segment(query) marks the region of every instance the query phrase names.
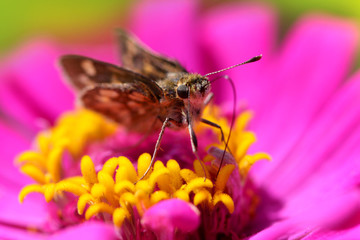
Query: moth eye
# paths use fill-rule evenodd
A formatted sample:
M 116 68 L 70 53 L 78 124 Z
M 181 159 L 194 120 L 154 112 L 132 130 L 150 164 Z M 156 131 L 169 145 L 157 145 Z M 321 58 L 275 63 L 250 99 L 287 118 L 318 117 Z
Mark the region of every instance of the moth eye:
M 179 85 L 177 89 L 177 95 L 181 98 L 185 99 L 188 98 L 189 94 L 189 88 L 185 85 Z

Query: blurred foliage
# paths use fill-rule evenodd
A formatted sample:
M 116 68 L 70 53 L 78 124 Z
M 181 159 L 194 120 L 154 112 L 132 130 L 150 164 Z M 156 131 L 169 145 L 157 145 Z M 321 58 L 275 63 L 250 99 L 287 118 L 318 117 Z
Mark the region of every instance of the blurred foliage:
M 0 42 L 0 54 L 10 50 L 16 44 L 27 38 L 35 36 L 49 36 L 53 38 L 58 38 L 62 40 L 69 40 L 73 41 L 80 38 L 84 39 L 84 35 L 92 34 L 99 32 L 104 33 L 103 29 L 106 28 L 110 29 L 111 23 L 115 22 L 119 23 L 125 12 L 129 0 L 108 0 L 104 1 L 94 0 L 67 0 L 57 1 L 35 0 L 30 1 L 24 0 L 18 0 L 10 1 L 4 0 L 0 2 L 0 29 L 1 33 Z
M 258 0 L 275 6 L 280 16 L 280 27 L 281 35 L 283 35 L 300 16 L 307 13 L 323 13 L 341 17 L 354 21 L 354 23 L 360 26 L 360 0 Z M 360 67 L 360 52 L 358 48 L 355 64 L 353 67 L 354 71 Z
M 4 0 L 0 2 L 0 29 L 1 33 L 0 42 L 0 56 L 5 52 L 13 49 L 16 45 L 27 39 L 32 37 L 43 36 L 53 38 L 60 41 L 81 42 L 92 42 L 108 40 L 112 40 L 111 32 L 115 28 L 121 26 L 122 21 L 126 19 L 128 13 L 129 5 L 136 1 L 126 0 L 67 0 L 57 1 L 35 0 L 30 1 L 24 0 L 18 0 L 10 1 Z M 360 0 L 354 0 L 256 0 L 259 2 L 264 2 L 273 6 L 278 12 L 280 16 L 280 29 L 282 34 L 285 33 L 298 17 L 308 12 L 323 12 L 352 19 L 360 24 Z M 215 7 L 226 2 L 254 2 L 254 0 L 202 0 L 204 7 Z
M 297 0 L 259 0 L 273 5 L 277 8 L 280 15 L 282 21 L 282 25 L 283 29 L 287 28 L 300 16 L 308 12 L 333 14 L 333 15 L 352 19 L 358 23 L 360 23 L 360 0 Z

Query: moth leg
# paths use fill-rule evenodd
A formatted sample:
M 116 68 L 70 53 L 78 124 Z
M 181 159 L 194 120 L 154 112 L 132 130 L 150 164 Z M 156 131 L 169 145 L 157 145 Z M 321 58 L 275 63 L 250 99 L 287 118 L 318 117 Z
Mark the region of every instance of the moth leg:
M 206 177 L 207 178 L 204 164 L 200 158 L 197 151 L 198 147 L 198 144 L 196 135 L 193 129 L 192 124 L 189 123 L 188 125 L 189 135 L 190 133 L 190 138 L 192 149 L 193 152 L 195 156 L 199 161 L 203 170 L 204 174 L 204 182 L 206 181 Z
M 137 182 L 143 179 L 147 175 L 151 168 L 153 164 L 158 150 L 159 150 L 161 141 L 162 138 L 166 127 L 169 120 L 169 118 L 166 118 L 165 121 L 164 121 L 156 143 L 154 151 L 152 157 L 151 161 L 147 169 L 143 175 Z
M 224 141 L 225 137 L 224 139 L 224 134 L 221 126 L 208 120 L 202 118 L 201 121 L 201 122 L 206 124 L 212 127 L 218 128 L 220 130 L 221 136 L 221 141 Z
M 225 139 L 223 131 L 221 126 L 215 123 L 208 120 L 202 118 L 201 121 L 201 122 L 206 124 L 212 127 L 218 128 L 220 130 L 221 136 L 221 141 L 226 144 L 226 148 L 230 153 L 232 155 L 233 155 L 230 148 L 229 147 L 227 142 L 225 142 Z
M 210 92 L 206 98 L 205 98 L 204 102 L 204 106 L 206 106 L 210 103 L 213 98 L 214 95 L 211 91 L 211 94 Z

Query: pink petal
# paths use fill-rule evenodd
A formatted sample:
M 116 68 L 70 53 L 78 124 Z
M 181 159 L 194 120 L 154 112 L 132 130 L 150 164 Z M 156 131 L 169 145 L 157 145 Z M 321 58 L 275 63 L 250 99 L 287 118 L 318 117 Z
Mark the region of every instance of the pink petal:
M 299 228 L 297 228 L 295 223 L 294 223 L 290 220 L 286 221 L 281 221 L 276 223 L 257 233 L 249 237 L 249 240 L 253 240 L 272 239 L 289 239 L 289 237 Z
M 0 221 L 9 224 L 14 224 L 25 227 L 32 227 L 43 228 L 45 224 L 49 219 L 46 203 L 43 196 L 37 193 L 31 194 L 26 198 L 23 204 L 19 204 L 18 195 L 20 190 L 19 188 L 13 189 L 5 189 L 1 185 L 0 192 L 1 195 L 0 200 Z
M 110 239 L 116 239 L 117 237 L 114 230 L 113 226 L 109 224 L 102 223 L 102 222 L 87 221 L 83 223 L 75 226 L 65 228 L 64 230 L 55 233 L 51 235 L 52 236 L 47 239 L 55 240 L 70 239 L 83 239 L 92 240 L 105 239 L 103 240 Z
M 136 5 L 132 11 L 131 26 L 130 28 L 141 41 L 157 52 L 177 60 L 186 68 L 190 71 L 199 71 L 198 49 L 195 44 L 197 35 L 196 16 L 198 15 L 197 10 L 197 1 L 191 1 L 174 0 L 170 1 L 143 1 Z
M 356 161 L 344 161 L 344 159 L 350 159 L 360 154 L 356 147 L 356 143 L 359 139 L 360 130 L 357 126 L 360 118 L 360 111 L 359 107 L 360 101 L 358 94 L 360 90 L 360 72 L 331 99 L 326 107 L 321 112 L 315 121 L 308 128 L 306 134 L 288 156 L 282 162 L 279 158 L 277 168 L 272 171 L 270 175 L 265 176 L 266 179 L 271 179 L 270 183 L 267 189 L 271 191 L 277 189 L 278 194 L 281 192 L 288 196 L 290 189 L 296 189 L 297 184 L 304 184 L 311 174 L 315 174 L 319 175 L 319 171 L 323 170 L 320 166 L 326 168 L 322 172 L 326 174 L 333 174 L 333 169 L 338 169 L 344 166 L 351 166 L 355 167 Z
M 287 43 L 279 60 L 278 65 L 270 76 L 274 88 L 263 98 L 266 99 L 262 111 L 258 113 L 254 120 L 254 129 L 258 136 L 259 142 L 255 149 L 261 149 L 270 153 L 274 160 L 272 164 L 266 164 L 265 172 L 270 172 L 279 168 L 286 155 L 302 135 L 319 111 L 328 100 L 343 80 L 353 58 L 357 42 L 357 32 L 352 24 L 334 19 L 323 17 L 310 16 L 301 20 L 293 32 L 289 35 Z M 265 173 L 259 173 L 255 174 L 263 179 L 267 177 Z M 259 166 L 264 164 L 260 162 Z
M 230 76 L 235 83 L 238 99 L 245 100 L 252 106 L 258 103 L 262 87 L 267 86 L 269 81 L 267 76 L 260 75 L 271 58 L 271 51 L 275 42 L 276 30 L 275 17 L 272 11 L 267 7 L 259 5 L 239 4 L 232 3 L 224 6 L 215 8 L 204 16 L 202 23 L 199 27 L 201 44 L 203 45 L 205 55 L 203 61 L 207 72 L 215 71 L 242 62 L 262 53 L 264 58 L 259 62 L 254 63 L 231 70 L 225 72 L 214 77 L 224 74 Z M 213 88 L 215 92 L 215 96 L 223 102 L 227 100 L 233 101 L 232 91 L 229 84 L 221 80 L 213 83 Z
M 25 139 L 18 133 L 8 128 L 0 121 L 0 139 L 2 139 L 0 151 L 1 160 L 0 177 L 1 180 L 0 185 L 2 187 L 13 187 L 22 185 L 29 182 L 29 178 L 20 173 L 18 169 L 15 165 L 15 158 L 20 152 L 25 150 L 29 148 L 30 144 L 29 140 Z
M 359 212 L 360 208 L 359 199 L 359 191 L 353 191 L 348 193 L 336 195 L 326 195 L 322 201 L 315 201 L 310 198 L 307 204 L 303 203 L 297 205 L 297 211 L 292 213 L 292 216 L 282 216 L 280 220 L 272 225 L 258 232 L 248 239 L 254 240 L 257 239 L 299 239 L 312 234 L 314 232 L 318 231 L 327 232 L 338 231 L 345 227 L 354 226 L 359 223 Z
M 333 240 L 338 239 L 336 240 L 349 239 L 357 239 L 360 235 L 360 225 L 355 226 L 355 227 L 340 231 L 339 230 L 335 231 L 319 231 L 309 235 L 308 237 L 304 238 L 304 240 L 313 239 L 326 239 Z
M 52 123 L 60 113 L 73 107 L 74 100 L 74 96 L 71 92 L 60 79 L 60 76 L 56 66 L 57 61 L 60 55 L 60 51 L 51 43 L 44 41 L 36 41 L 25 46 L 16 53 L 5 65 L 2 71 L 3 75 L 2 83 L 7 87 L 1 89 L 0 102 L 7 103 L 0 106 L 8 113 L 24 123 L 25 126 L 30 126 L 36 129 L 40 128 L 38 120 L 43 119 Z
M 46 239 L 45 235 L 40 233 L 35 232 L 27 229 L 19 229 L 15 227 L 9 226 L 5 226 L 1 224 L 0 225 L 0 235 L 1 239 L 12 239 L 31 240 L 37 240 Z
M 261 216 L 270 215 L 270 219 L 278 219 L 301 216 L 316 220 L 324 225 L 339 225 L 351 223 L 353 216 L 359 213 L 358 201 L 360 196 L 352 189 L 359 184 L 360 164 L 358 160 L 360 153 L 358 146 L 360 139 L 360 129 L 358 125 L 360 114 L 359 106 L 360 102 L 359 94 L 360 88 L 360 72 L 330 99 L 328 106 L 320 112 L 315 122 L 308 127 L 307 133 L 287 157 L 272 173 L 266 176 L 261 184 L 268 194 L 262 196 L 263 200 L 259 212 L 259 222 L 264 222 Z M 278 201 L 281 206 L 281 211 L 274 211 L 274 204 L 268 200 L 269 195 Z M 330 210 L 332 218 L 328 218 Z M 336 207 L 340 205 L 344 207 Z
M 200 223 L 200 213 L 197 208 L 193 205 L 181 200 L 177 199 L 172 199 L 170 200 L 165 200 L 158 203 L 147 210 L 141 220 L 143 226 L 152 230 L 157 233 L 165 233 L 174 234 L 175 229 L 185 232 L 190 232 L 196 230 Z
M 64 54 L 78 54 L 96 58 L 114 63 L 115 54 L 109 54 L 116 51 L 114 46 L 103 45 L 91 46 L 91 51 L 89 51 L 89 46 L 71 46 L 61 49 L 50 42 L 45 40 L 34 40 L 21 48 L 9 58 L 6 58 L 0 71 L 0 108 L 10 117 L 14 119 L 20 124 L 33 131 L 32 134 L 40 129 L 42 129 L 53 123 L 60 114 L 67 110 L 73 109 L 75 101 L 73 90 L 66 84 L 64 79 L 57 64 L 60 56 Z

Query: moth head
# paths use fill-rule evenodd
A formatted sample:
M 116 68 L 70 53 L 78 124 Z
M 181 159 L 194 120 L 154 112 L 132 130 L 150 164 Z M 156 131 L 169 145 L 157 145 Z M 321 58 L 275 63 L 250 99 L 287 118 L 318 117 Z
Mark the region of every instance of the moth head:
M 189 94 L 190 90 L 188 86 L 184 84 L 182 84 L 178 86 L 176 90 L 178 96 L 183 99 L 187 99 L 189 96 Z
M 195 98 L 201 98 L 206 97 L 210 91 L 210 83 L 207 77 L 202 76 L 198 74 L 190 74 L 182 77 L 178 83 L 176 90 L 177 96 L 182 99 Z

